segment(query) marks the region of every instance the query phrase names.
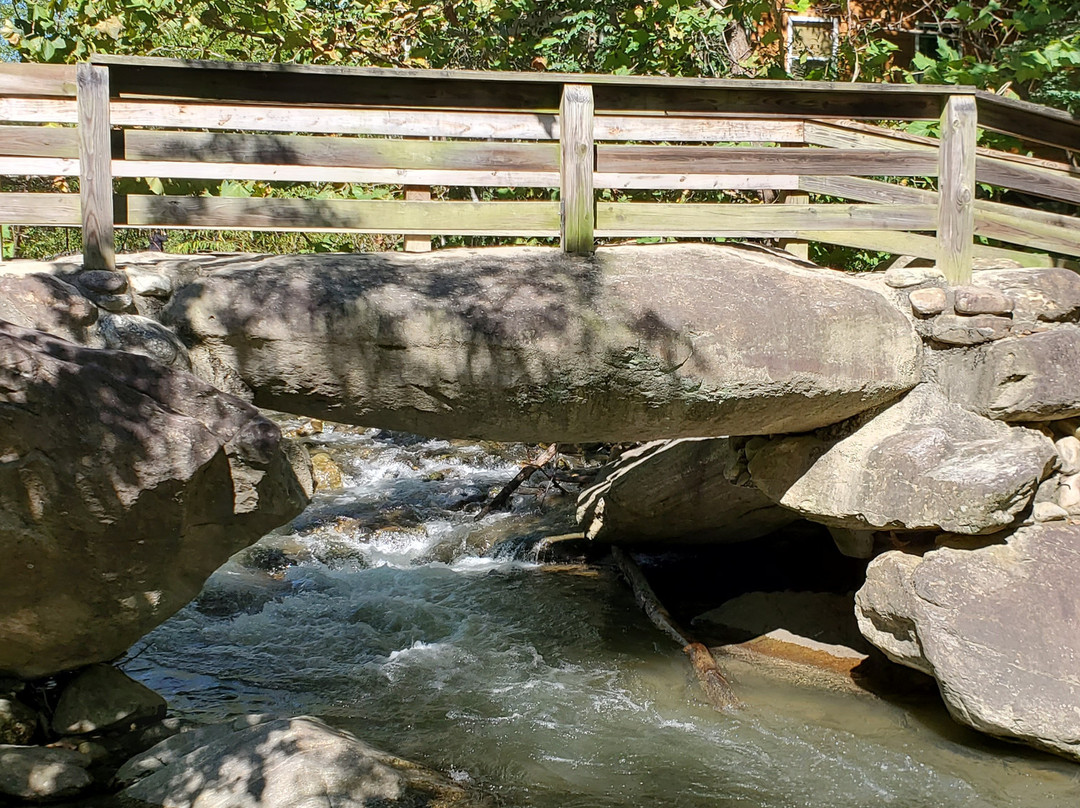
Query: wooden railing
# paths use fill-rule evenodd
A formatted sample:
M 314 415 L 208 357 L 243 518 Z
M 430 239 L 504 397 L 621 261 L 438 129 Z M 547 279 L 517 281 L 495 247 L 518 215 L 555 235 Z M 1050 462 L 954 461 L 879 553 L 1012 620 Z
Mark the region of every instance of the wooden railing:
M 1080 173 L 1068 161 L 1080 148 L 1080 121 L 1061 112 L 961 87 L 390 70 L 97 57 L 90 63 L 71 66 L 0 64 L 0 176 L 79 176 L 79 193 L 0 193 L 0 224 L 82 226 L 86 266 L 113 267 L 113 227 L 332 231 L 406 234 L 406 249 L 424 249 L 432 235 L 558 237 L 568 252 L 591 252 L 597 238 L 652 237 L 771 238 L 795 245 L 815 241 L 935 259 L 954 284 L 968 279 L 974 257 L 1042 266 L 1080 255 Z M 252 198 L 114 194 L 114 177 L 387 185 L 404 198 L 391 200 Z M 777 191 L 783 204 L 609 200 L 608 191 Z M 430 188 L 558 188 L 542 201 L 460 201 L 431 198 Z M 976 126 L 1011 135 L 1042 150 L 1041 159 L 976 148 Z M 940 119 L 941 139 L 914 137 L 870 122 Z M 1013 191 L 1014 205 L 976 199 L 977 183 Z M 1026 204 L 1030 196 L 1052 201 L 1059 210 L 1049 213 Z M 936 178 L 938 182 L 908 185 L 903 178 Z

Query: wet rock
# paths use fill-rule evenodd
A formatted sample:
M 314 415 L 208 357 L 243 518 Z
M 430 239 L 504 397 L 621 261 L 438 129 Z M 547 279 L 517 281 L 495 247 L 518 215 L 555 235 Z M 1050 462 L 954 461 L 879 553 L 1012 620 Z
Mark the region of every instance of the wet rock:
M 1007 296 L 996 290 L 985 286 L 965 285 L 956 287 L 953 291 L 954 297 L 954 306 L 956 313 L 967 315 L 1007 315 L 1013 311 L 1014 304 Z
M 36 711 L 15 698 L 0 697 L 0 745 L 23 745 L 30 742 L 37 730 L 38 720 Z
M 778 507 L 750 483 L 738 441 L 727 438 L 692 438 L 654 442 L 624 453 L 602 480 L 580 492 L 576 518 L 590 540 L 627 542 L 732 542 L 760 537 L 793 522 L 798 516 L 785 508 Z
M 1009 526 L 1032 499 L 1038 485 L 1052 470 L 1055 454 L 1052 442 L 1040 433 L 1019 427 L 1012 427 L 975 415 L 948 401 L 936 386 L 924 384 L 890 407 L 841 438 L 826 434 L 779 438 L 761 450 L 748 465 L 755 484 L 774 501 L 822 524 L 856 530 L 874 529 L 941 530 L 966 534 L 992 532 Z
M 119 657 L 133 642 L 196 596 L 204 580 L 230 555 L 299 513 L 307 501 L 281 448 L 280 430 L 248 404 L 223 394 L 190 375 L 168 369 L 137 354 L 77 347 L 42 333 L 0 324 L 0 554 L 8 570 L 0 607 L 0 671 L 29 680 Z
M 310 454 L 314 478 L 317 484 L 317 488 L 323 490 L 337 490 L 343 488 L 343 479 L 341 469 L 327 452 L 315 452 Z
M 93 786 L 93 781 L 86 768 L 91 762 L 90 758 L 72 750 L 30 746 L 18 746 L 0 745 L 0 795 L 31 802 L 38 802 L 76 796 Z
M 1024 337 L 1015 337 L 967 351 L 944 351 L 934 353 L 931 373 L 951 400 L 990 418 L 1013 422 L 1049 421 L 1080 415 L 1080 326 L 1060 325 L 1049 330 Z
M 93 347 L 102 347 L 103 341 L 94 328 L 99 313 L 97 308 L 73 286 L 50 274 L 38 273 L 19 275 L 5 275 L 0 268 L 0 319 L 18 326 L 47 332 L 61 338 Z
M 679 245 L 602 248 L 591 259 L 544 248 L 505 248 L 413 254 L 302 255 L 247 259 L 211 272 L 179 289 L 162 315 L 190 344 L 193 366 L 207 380 L 247 388 L 261 405 L 315 417 L 447 437 L 577 442 L 799 431 L 833 423 L 896 397 L 918 380 L 921 343 L 908 320 L 880 295 L 832 271 L 808 269 L 777 257 L 724 245 Z
M 115 295 L 125 293 L 128 288 L 128 277 L 122 272 L 103 270 L 89 270 L 79 273 L 76 277 L 76 283 L 85 290 L 98 294 Z
M 957 721 L 984 732 L 1080 760 L 1080 614 L 1075 607 L 1075 593 L 1080 590 L 1080 526 L 1054 522 L 1020 528 L 1003 543 L 971 550 L 943 547 L 918 556 L 892 551 L 879 556 L 868 566 L 866 583 L 856 595 L 857 616 L 862 634 L 895 661 L 934 676 L 950 712 Z
M 944 314 L 934 319 L 931 327 L 930 336 L 934 341 L 949 345 L 970 346 L 1004 338 L 1009 335 L 1012 324 L 1011 318 L 985 314 L 972 316 Z
M 337 808 L 370 808 L 374 806 L 473 806 L 465 791 L 433 771 L 373 749 L 348 733 L 331 728 L 317 719 L 308 717 L 272 720 L 250 715 L 219 726 L 212 726 L 174 736 L 123 765 L 115 779 L 125 787 L 120 796 L 147 805 L 175 808 L 283 808 L 330 804 Z
M 948 306 L 948 298 L 945 289 L 938 287 L 927 287 L 913 290 L 908 297 L 913 310 L 921 315 L 932 316 L 942 313 Z
M 182 369 L 190 369 L 186 347 L 171 331 L 156 321 L 143 316 L 126 314 L 105 314 L 99 318 L 98 327 L 107 348 L 135 353 L 151 358 L 167 366 L 175 366 Z
M 1080 275 L 1067 268 L 1020 268 L 1004 270 L 984 270 L 974 272 L 974 282 L 981 286 L 994 289 L 1010 298 L 1014 303 L 1013 316 L 1019 320 L 1037 320 L 1049 322 L 1076 321 L 1080 316 Z
M 167 708 L 165 700 L 159 695 L 109 664 L 97 664 L 88 667 L 77 676 L 63 689 L 52 720 L 53 731 L 60 735 L 71 734 L 85 734 L 122 725 L 127 726 L 148 723 L 163 718 Z
M 946 280 L 943 272 L 935 267 L 899 266 L 889 267 L 884 274 L 885 283 L 892 288 L 908 288 L 928 283 L 946 285 Z

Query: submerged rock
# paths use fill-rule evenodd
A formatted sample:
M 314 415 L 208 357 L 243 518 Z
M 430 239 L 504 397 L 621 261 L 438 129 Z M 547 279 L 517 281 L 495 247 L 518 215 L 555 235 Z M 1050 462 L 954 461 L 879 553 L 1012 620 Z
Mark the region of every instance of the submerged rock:
M 0 671 L 29 680 L 117 657 L 146 632 L 170 616 L 197 594 L 204 580 L 233 553 L 299 513 L 308 502 L 284 453 L 279 429 L 250 405 L 217 391 L 189 374 L 171 370 L 135 354 L 79 347 L 50 336 L 0 322 L 0 553 L 8 570 L 0 607 Z
M 880 295 L 830 270 L 807 269 L 777 257 L 731 246 L 683 244 L 599 249 L 594 257 L 569 256 L 555 249 L 523 248 L 375 254 L 283 256 L 236 261 L 180 287 L 161 316 L 188 342 L 195 371 L 224 389 L 251 396 L 258 405 L 326 419 L 448 437 L 577 442 L 802 431 L 831 424 L 893 399 L 917 382 L 921 344 L 909 321 Z
M 993 532 L 1010 526 L 1031 500 L 1041 480 L 1050 473 L 1057 458 L 1052 440 L 1037 431 L 1010 426 L 978 416 L 947 400 L 934 385 L 924 384 L 865 423 L 853 425 L 846 436 L 810 435 L 779 438 L 758 451 L 748 465 L 754 482 L 774 501 L 814 521 L 839 528 L 866 529 L 942 530 L 967 534 Z
M 895 661 L 934 676 L 950 712 L 957 721 L 987 733 L 1080 760 L 1080 613 L 1075 604 L 1080 585 L 1080 526 L 1057 522 L 1020 528 L 1006 542 L 971 550 L 943 546 L 920 557 L 894 551 L 879 556 L 868 566 L 866 583 L 856 595 L 857 616 L 862 634 Z
M 671 441 L 657 441 L 624 453 L 602 480 L 580 492 L 576 517 L 589 539 L 611 542 L 724 542 L 748 540 L 766 535 L 795 521 L 797 514 L 772 502 L 751 483 L 738 439 L 722 438 L 690 438 Z
M 224 725 L 208 727 L 174 736 L 126 763 L 115 776 L 118 783 L 126 786 L 120 796 L 148 805 L 184 808 L 306 808 L 317 805 L 331 805 L 335 808 L 371 808 L 375 806 L 474 806 L 464 790 L 432 771 L 374 749 L 348 733 L 330 727 L 313 717 L 271 720 L 258 716 L 244 716 Z

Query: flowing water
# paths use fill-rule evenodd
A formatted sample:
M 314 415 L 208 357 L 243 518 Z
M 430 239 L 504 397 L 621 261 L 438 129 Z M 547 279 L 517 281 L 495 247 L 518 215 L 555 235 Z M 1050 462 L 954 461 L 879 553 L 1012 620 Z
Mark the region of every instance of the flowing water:
M 1080 793 L 1080 767 L 972 734 L 953 725 L 936 699 L 892 702 L 849 690 L 797 685 L 733 660 L 726 661 L 744 707 L 720 714 L 701 702 L 681 651 L 651 626 L 610 569 L 545 564 L 529 558 L 536 537 L 566 532 L 572 501 L 528 494 L 517 497 L 512 512 L 474 521 L 475 501 L 514 475 L 522 448 L 466 446 L 385 433 L 330 430 L 316 437 L 345 472 L 345 489 L 319 495 L 304 516 L 227 563 L 210 579 L 200 597 L 133 648 L 124 669 L 165 696 L 176 714 L 208 722 L 238 713 L 315 714 L 385 750 L 436 768 L 504 805 L 549 808 L 620 806 L 906 806 L 1054 806 L 1075 804 Z

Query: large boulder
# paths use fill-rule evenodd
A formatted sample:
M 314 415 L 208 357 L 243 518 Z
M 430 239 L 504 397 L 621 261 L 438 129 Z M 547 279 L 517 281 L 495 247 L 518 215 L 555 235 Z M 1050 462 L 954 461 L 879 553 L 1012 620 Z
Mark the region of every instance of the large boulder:
M 939 352 L 933 356 L 929 370 L 950 398 L 973 411 L 994 419 L 1012 422 L 1048 421 L 1080 415 L 1080 326 L 1063 324 L 1031 335 L 1006 339 L 968 350 Z
M 99 309 L 73 285 L 51 274 L 51 266 L 28 262 L 30 271 L 16 274 L 0 266 L 0 320 L 22 327 L 44 331 L 64 339 L 93 347 L 104 347 L 104 341 L 96 329 Z
M 283 451 L 280 429 L 247 403 L 223 394 L 189 374 L 167 369 L 140 355 L 76 346 L 42 333 L 0 323 L 0 552 L 7 570 L 0 602 L 0 672 L 30 679 L 118 657 L 138 638 L 192 599 L 210 573 L 234 553 L 299 513 L 308 501 Z
M 649 443 L 622 455 L 605 477 L 579 494 L 577 518 L 589 539 L 613 542 L 724 542 L 748 540 L 770 533 L 798 519 L 795 513 L 772 502 L 751 483 L 739 438 L 689 438 Z
M 126 786 L 120 797 L 143 805 L 190 808 L 306 808 L 317 805 L 338 808 L 371 808 L 375 806 L 427 806 L 439 808 L 474 805 L 463 789 L 430 770 L 371 748 L 350 734 L 332 728 L 317 719 L 306 717 L 270 720 L 257 716 L 244 716 L 224 725 L 212 726 L 174 736 L 129 761 L 117 772 L 116 781 Z
M 747 466 L 755 483 L 774 501 L 814 521 L 839 528 L 864 529 L 942 530 L 967 534 L 994 532 L 1009 527 L 1031 500 L 1041 480 L 1050 474 L 1057 457 L 1053 442 L 1039 432 L 986 419 L 950 402 L 933 384 L 922 384 L 901 400 L 840 437 L 830 434 L 813 434 L 778 438 L 757 451 Z
M 1075 321 L 1080 314 L 1080 274 L 1070 269 L 1059 267 L 1035 267 L 975 271 L 973 279 L 974 283 L 994 289 L 1008 296 L 1014 303 L 1013 313 L 1015 318 L 1022 321 L 1066 322 Z
M 940 547 L 920 556 L 891 551 L 876 558 L 868 567 L 866 583 L 856 595 L 856 615 L 863 635 L 895 661 L 935 676 L 950 713 L 960 722 L 982 731 L 1080 760 L 1080 612 L 1076 607 L 1076 594 L 1080 589 L 1080 526 L 1056 523 L 1020 528 L 1006 542 L 975 549 Z
M 802 431 L 831 424 L 892 399 L 917 383 L 922 345 L 908 320 L 881 296 L 830 270 L 803 268 L 781 258 L 733 246 L 685 244 L 601 249 L 591 258 L 540 248 L 450 250 L 427 254 L 302 255 L 237 260 L 180 288 L 162 315 L 189 345 L 194 370 L 223 389 L 249 394 L 257 405 L 339 421 L 450 437 L 577 442 Z

